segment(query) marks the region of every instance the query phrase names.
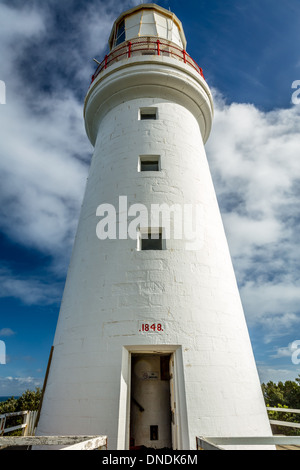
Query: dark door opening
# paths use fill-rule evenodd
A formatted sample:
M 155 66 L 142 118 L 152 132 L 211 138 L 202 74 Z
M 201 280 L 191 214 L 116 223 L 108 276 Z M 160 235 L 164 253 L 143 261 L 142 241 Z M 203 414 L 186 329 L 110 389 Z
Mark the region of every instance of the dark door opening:
M 130 449 L 150 448 L 157 449 L 172 449 L 172 433 L 171 426 L 172 418 L 170 396 L 170 354 L 132 354 L 131 359 L 131 395 L 130 418 Z

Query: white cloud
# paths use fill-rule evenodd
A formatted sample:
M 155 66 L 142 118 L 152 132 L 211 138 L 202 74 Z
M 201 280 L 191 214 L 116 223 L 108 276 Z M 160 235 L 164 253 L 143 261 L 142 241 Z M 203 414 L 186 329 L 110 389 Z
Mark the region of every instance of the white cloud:
M 224 223 L 228 233 L 230 230 L 230 239 L 232 256 L 239 255 L 248 251 L 254 246 L 259 246 L 266 245 L 270 243 L 276 243 L 280 238 L 282 234 L 281 232 L 282 228 L 280 221 L 273 217 L 269 217 L 256 219 L 246 214 L 240 214 L 237 212 L 231 212 L 227 213 L 225 212 L 223 216 Z
M 0 23 L 4 22 L 6 26 L 0 30 L 0 48 L 3 65 L 3 75 L 10 78 L 6 85 L 6 104 L 0 107 L 1 146 L 0 153 L 0 170 L 2 177 L 0 192 L 1 207 L 0 228 L 12 239 L 23 245 L 35 248 L 55 256 L 59 260 L 70 249 L 76 225 L 87 173 L 87 162 L 92 150 L 85 135 L 82 114 L 82 104 L 70 89 L 50 95 L 44 94 L 41 99 L 41 91 L 32 87 L 18 72 L 17 63 L 22 49 L 28 40 L 44 38 L 47 32 L 42 11 L 26 8 L 16 9 L 0 5 Z M 15 47 L 16 40 L 20 47 Z
M 43 384 L 43 379 L 37 378 L 31 376 L 23 377 L 19 377 L 8 376 L 4 377 L 0 377 L 0 396 L 14 396 L 16 397 L 21 395 L 28 389 L 33 390 L 37 387 L 41 387 Z
M 299 243 L 300 152 L 300 106 L 295 106 L 288 109 L 277 109 L 270 112 L 262 112 L 253 105 L 232 103 L 227 105 L 216 91 L 216 110 L 212 134 L 206 146 L 209 161 L 234 264 L 247 319 L 250 325 L 260 325 L 265 332 L 265 341 L 269 342 L 276 337 L 286 334 L 300 324 L 300 294 Z
M 37 279 L 24 278 L 18 277 L 5 269 L 0 269 L 0 298 L 7 297 L 13 297 L 21 300 L 28 305 L 48 305 L 60 301 L 61 291 L 59 284 L 52 283 L 48 284 Z M 8 333 L 12 330 L 3 328 L 0 332 Z
M 55 29 L 55 11 L 59 8 L 65 14 L 66 4 L 59 2 L 52 9 L 50 4 L 38 2 L 29 6 L 19 7 L 0 5 L 0 35 L 1 79 L 6 81 L 6 104 L 0 107 L 0 171 L 1 175 L 0 196 L 0 229 L 11 240 L 22 246 L 35 249 L 52 258 L 51 270 L 55 273 L 65 275 L 77 224 L 92 150 L 84 129 L 83 114 L 83 97 L 88 88 L 95 65 L 92 58 L 98 54 L 104 54 L 111 26 L 115 18 L 116 6 L 122 11 L 122 4 L 96 1 L 79 13 L 74 11 L 68 18 L 71 23 L 63 30 Z M 28 305 L 39 304 L 46 305 L 59 300 L 61 292 L 58 285 L 25 274 L 21 275 L 8 266 L 0 271 L 0 297 L 16 297 Z M 48 92 L 43 89 L 50 85 L 53 90 Z M 31 83 L 28 76 L 37 80 Z M 129 1 L 127 7 L 136 2 Z
M 17 9 L 12 8 L 4 4 L 0 4 L 0 36 L 2 40 L 0 44 L 4 47 L 3 41 L 11 45 L 15 43 L 16 39 L 22 39 L 25 37 L 30 37 L 35 34 L 45 30 L 45 25 L 43 19 L 38 12 L 25 5 L 21 8 Z
M 278 217 L 277 211 L 294 198 L 293 183 L 299 178 L 300 158 L 299 150 L 300 114 L 300 107 L 295 107 L 288 109 L 280 109 L 265 113 L 260 111 L 252 105 L 234 103 L 230 105 L 226 105 L 218 98 L 212 134 L 207 144 L 207 150 L 211 167 L 215 175 L 217 188 L 221 204 L 224 196 L 234 193 L 236 197 L 235 211 L 255 221 L 273 220 L 277 225 Z M 266 236 L 261 231 L 262 237 Z M 226 214 L 226 203 L 224 209 Z
M 4 4 L 0 4 L 0 42 L 1 74 L 0 79 L 5 81 L 7 97 L 10 98 L 12 89 L 20 85 L 16 65 L 16 60 L 18 59 L 24 45 L 24 42 L 32 38 L 37 38 L 46 31 L 46 26 L 43 18 L 39 12 L 25 5 L 23 7 L 16 9 Z
M 76 223 L 76 219 L 82 196 L 87 173 L 87 166 L 74 156 L 78 154 L 85 157 L 88 149 L 87 142 L 82 138 L 83 134 L 80 123 L 81 111 L 80 105 L 74 99 L 66 98 L 60 102 L 44 104 L 46 108 L 45 114 L 39 118 L 29 114 L 23 105 L 7 106 L 6 113 L 1 116 L 0 123 L 4 138 L 2 138 L 0 168 L 3 178 L 0 192 L 2 203 L 2 209 L 0 219 L 0 225 L 9 235 L 20 243 L 53 253 L 68 242 L 65 238 L 73 234 Z M 78 121 L 73 129 L 74 120 Z
M 0 337 L 7 337 L 15 335 L 15 332 L 10 328 L 3 328 L 1 329 L 0 330 Z
M 277 351 L 270 357 L 277 358 L 281 358 L 285 357 L 292 358 L 292 356 L 297 346 L 296 347 L 295 342 L 291 342 L 293 343 L 288 344 L 288 346 L 278 348 Z M 299 336 L 300 338 L 300 335 Z
M 295 285 L 293 281 L 287 282 L 265 282 L 255 279 L 245 283 L 241 288 L 241 294 L 244 302 L 247 307 L 250 323 L 263 323 L 265 326 L 271 322 L 272 329 L 278 331 L 282 331 L 282 328 L 288 328 L 300 322 L 300 317 L 298 314 L 300 302 L 300 291 L 299 286 Z M 266 269 L 272 270 L 272 263 Z
M 69 29 L 65 31 L 53 30 L 53 11 L 46 3 L 29 7 L 17 8 L 0 5 L 0 54 L 4 65 L 3 74 L 10 79 L 6 84 L 7 104 L 0 107 L 0 131 L 1 135 L 0 170 L 2 177 L 0 192 L 1 211 L 0 216 L 0 228 L 12 239 L 25 246 L 38 249 L 54 257 L 54 269 L 65 269 L 74 237 L 92 150 L 84 129 L 83 114 L 83 95 L 87 90 L 95 63 L 91 60 L 97 53 L 103 53 L 116 12 L 115 6 L 122 10 L 122 4 L 97 1 L 88 5 L 83 12 L 71 15 Z M 35 73 L 41 79 L 35 84 L 30 84 L 23 70 L 17 67 L 20 58 L 27 66 L 34 67 Z M 46 85 L 52 83 L 54 92 L 43 93 L 43 77 Z M 62 42 L 50 47 L 47 41 L 51 42 L 54 36 L 62 37 Z M 65 5 L 57 1 L 56 7 L 65 13 Z M 67 69 L 71 74 L 69 78 L 60 75 Z M 130 0 L 126 6 L 131 6 L 136 3 Z M 50 73 L 50 77 L 45 75 L 44 68 Z M 21 53 L 26 50 L 28 57 Z M 36 62 L 31 63 L 31 55 Z M 19 47 L 14 47 L 17 40 Z
M 297 379 L 298 373 L 298 372 L 295 367 L 295 366 L 289 369 L 270 367 L 266 365 L 258 365 L 258 372 L 261 383 L 266 383 L 270 381 L 277 383 L 280 381 L 284 382 L 289 380 L 294 381 L 296 377 Z
M 81 94 L 88 88 L 90 76 L 94 67 L 92 57 L 102 58 L 112 24 L 118 12 L 139 2 L 133 1 L 109 4 L 96 1 L 88 5 L 84 13 L 73 18 L 72 29 L 66 33 L 65 42 L 53 48 L 47 48 L 52 18 L 51 8 L 41 2 L 34 8 L 25 7 L 21 9 L 0 5 L 0 50 L 3 78 L 7 81 L 7 104 L 0 107 L 0 131 L 1 135 L 0 166 L 1 175 L 0 198 L 1 203 L 0 228 L 7 236 L 25 246 L 35 248 L 52 257 L 55 270 L 65 270 L 73 240 L 88 169 L 88 161 L 92 151 L 84 131 Z M 299 230 L 300 154 L 300 106 L 263 112 L 250 104 L 226 104 L 215 89 L 215 115 L 212 133 L 206 148 L 241 292 L 247 318 L 252 325 L 260 325 L 264 327 L 266 341 L 296 327 L 299 317 L 299 283 L 300 275 L 298 263 L 300 252 L 298 237 Z M 2 284 L 0 296 L 14 295 L 29 304 L 38 302 L 45 303 L 57 295 L 56 286 L 52 287 L 37 279 L 26 279 L 8 269 L 0 273 Z M 17 66 L 23 50 L 29 40 L 35 47 L 29 51 L 38 59 L 32 66 L 40 80 L 37 84 L 30 84 Z M 54 91 L 47 93 L 40 89 L 44 77 L 47 84 L 52 83 Z M 66 68 L 72 71 L 72 79 L 61 77 Z M 52 64 L 46 73 L 52 76 L 48 82 L 43 67 Z

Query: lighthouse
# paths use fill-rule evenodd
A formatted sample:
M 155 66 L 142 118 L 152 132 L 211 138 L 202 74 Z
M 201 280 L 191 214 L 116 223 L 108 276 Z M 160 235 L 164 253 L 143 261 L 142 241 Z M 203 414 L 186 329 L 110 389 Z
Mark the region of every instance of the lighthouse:
M 108 435 L 108 449 L 196 449 L 196 436 L 272 436 L 244 314 L 204 146 L 210 134 L 213 118 L 212 95 L 201 68 L 186 51 L 186 40 L 182 24 L 175 14 L 155 4 L 141 4 L 121 14 L 113 25 L 109 41 L 109 51 L 94 73 L 84 102 L 84 118 L 87 135 L 94 148 L 53 345 L 53 352 L 37 430 L 38 435 Z

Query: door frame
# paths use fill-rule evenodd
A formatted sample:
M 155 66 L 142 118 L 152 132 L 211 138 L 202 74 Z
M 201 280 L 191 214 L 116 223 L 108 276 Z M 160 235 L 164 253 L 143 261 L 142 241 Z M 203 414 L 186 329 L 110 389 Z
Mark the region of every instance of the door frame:
M 128 450 L 130 445 L 130 415 L 131 393 L 131 356 L 133 353 L 138 354 L 155 354 L 159 355 L 168 353 L 172 356 L 174 363 L 174 387 L 175 415 L 176 428 L 172 433 L 172 440 L 176 441 L 171 443 L 173 450 L 180 450 L 189 449 L 189 443 L 186 402 L 184 374 L 183 368 L 182 347 L 177 345 L 158 345 L 149 345 L 123 346 L 122 351 L 122 358 L 119 405 L 119 414 L 117 448 L 119 450 Z

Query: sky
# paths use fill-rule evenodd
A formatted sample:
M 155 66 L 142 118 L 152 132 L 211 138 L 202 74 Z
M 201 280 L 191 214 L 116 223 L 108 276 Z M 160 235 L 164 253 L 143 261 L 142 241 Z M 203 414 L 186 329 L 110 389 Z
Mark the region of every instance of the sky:
M 0 364 L 0 396 L 19 395 L 28 389 L 42 386 L 56 325 L 86 180 L 93 149 L 85 133 L 83 118 L 83 103 L 95 66 L 94 57 L 101 62 L 108 49 L 107 42 L 113 22 L 123 11 L 141 2 L 136 0 L 63 0 L 0 0 L 0 176 L 0 340 L 6 349 L 6 364 Z M 292 99 L 297 91 L 291 87 L 300 77 L 299 31 L 300 27 L 300 0 L 163 0 L 156 3 L 174 12 L 182 22 L 187 40 L 187 51 L 203 70 L 214 97 L 215 113 L 213 126 L 206 150 L 230 249 L 261 382 L 294 380 L 300 372 L 300 366 L 292 362 L 293 343 L 300 340 L 300 248 L 299 244 L 300 148 L 300 99 Z

